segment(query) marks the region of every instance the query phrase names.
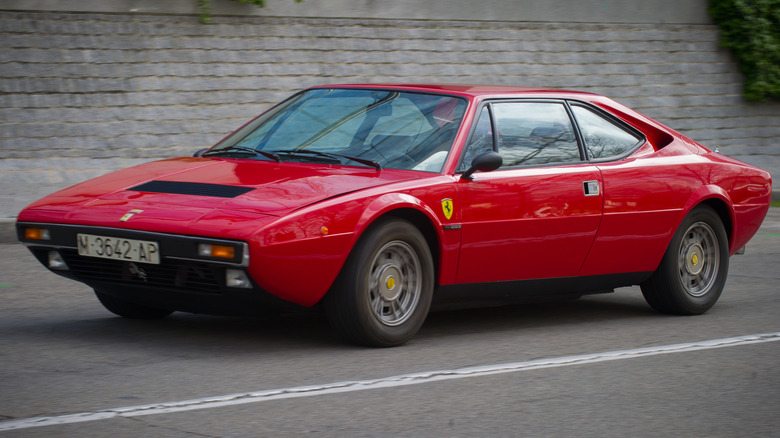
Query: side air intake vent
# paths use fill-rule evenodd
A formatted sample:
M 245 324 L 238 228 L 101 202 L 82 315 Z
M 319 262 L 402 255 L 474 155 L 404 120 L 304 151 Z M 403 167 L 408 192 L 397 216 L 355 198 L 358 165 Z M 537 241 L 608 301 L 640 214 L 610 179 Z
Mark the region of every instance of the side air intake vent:
M 162 193 L 203 196 L 230 198 L 234 198 L 254 189 L 252 188 L 216 184 L 185 182 L 162 181 L 152 181 L 133 187 L 127 190 L 157 193 Z

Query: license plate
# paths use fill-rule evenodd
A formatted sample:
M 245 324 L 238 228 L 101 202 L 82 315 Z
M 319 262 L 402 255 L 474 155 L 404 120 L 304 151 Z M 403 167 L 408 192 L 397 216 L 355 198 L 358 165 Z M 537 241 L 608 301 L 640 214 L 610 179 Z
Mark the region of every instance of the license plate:
M 84 256 L 153 264 L 160 264 L 159 243 L 152 241 L 136 240 L 87 234 L 77 234 L 78 255 Z

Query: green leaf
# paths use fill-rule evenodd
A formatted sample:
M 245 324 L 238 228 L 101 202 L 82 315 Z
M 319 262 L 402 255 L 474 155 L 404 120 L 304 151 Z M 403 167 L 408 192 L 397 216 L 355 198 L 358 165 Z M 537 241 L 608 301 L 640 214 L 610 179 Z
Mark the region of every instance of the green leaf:
M 780 99 L 780 0 L 711 0 L 709 9 L 712 16 L 721 29 L 721 46 L 730 48 L 739 62 L 740 69 L 745 76 L 744 95 L 748 100 L 761 101 L 769 99 Z

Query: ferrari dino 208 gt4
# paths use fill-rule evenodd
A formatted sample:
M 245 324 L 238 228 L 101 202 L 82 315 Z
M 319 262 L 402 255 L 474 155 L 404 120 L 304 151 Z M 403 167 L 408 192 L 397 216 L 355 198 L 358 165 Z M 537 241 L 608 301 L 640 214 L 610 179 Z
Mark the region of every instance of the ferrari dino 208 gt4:
M 724 288 L 730 258 L 755 234 L 767 212 L 771 197 L 770 173 L 712 151 L 669 128 L 604 97 L 581 92 L 496 86 L 371 84 L 315 87 L 301 91 L 245 124 L 211 148 L 195 155 L 153 162 L 111 173 L 57 192 L 30 205 L 18 215 L 17 236 L 49 270 L 89 285 L 107 310 L 127 318 L 162 318 L 175 311 L 216 314 L 247 314 L 281 306 L 310 307 L 320 304 L 334 328 L 351 341 L 370 346 L 392 346 L 404 343 L 420 329 L 434 299 L 456 296 L 575 296 L 638 284 L 649 305 L 663 313 L 700 314 L 713 306 Z

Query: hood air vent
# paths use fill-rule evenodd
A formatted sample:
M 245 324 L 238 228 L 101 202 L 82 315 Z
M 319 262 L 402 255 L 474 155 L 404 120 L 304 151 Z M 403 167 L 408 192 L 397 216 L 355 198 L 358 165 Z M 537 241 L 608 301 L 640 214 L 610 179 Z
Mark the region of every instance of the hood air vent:
M 129 190 L 157 193 L 177 194 L 229 198 L 234 198 L 254 189 L 252 188 L 216 184 L 185 182 L 162 181 L 152 181 L 127 189 Z

